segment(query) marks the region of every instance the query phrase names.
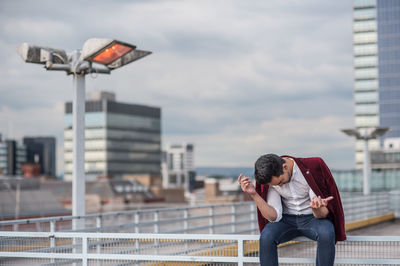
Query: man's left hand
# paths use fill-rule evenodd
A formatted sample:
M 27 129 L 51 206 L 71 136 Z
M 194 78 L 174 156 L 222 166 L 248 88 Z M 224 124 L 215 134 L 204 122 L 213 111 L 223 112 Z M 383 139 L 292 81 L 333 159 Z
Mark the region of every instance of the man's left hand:
M 325 207 L 329 204 L 327 203 L 335 197 L 331 196 L 327 198 L 323 199 L 320 196 L 316 197 L 316 196 L 311 200 L 310 205 L 310 207 L 313 209 L 318 209 L 322 207 Z

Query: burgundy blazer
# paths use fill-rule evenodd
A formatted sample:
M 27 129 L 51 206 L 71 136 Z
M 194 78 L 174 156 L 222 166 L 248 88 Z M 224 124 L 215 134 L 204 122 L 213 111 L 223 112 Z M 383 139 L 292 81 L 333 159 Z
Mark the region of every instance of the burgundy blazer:
M 330 219 L 334 225 L 336 241 L 341 241 L 346 240 L 344 215 L 340 195 L 333 177 L 329 169 L 323 160 L 319 157 L 307 158 L 296 158 L 284 155 L 280 157 L 288 157 L 293 159 L 300 169 L 308 184 L 317 196 L 321 196 L 322 199 L 331 196 L 335 198 L 329 202 L 327 207 L 329 211 L 328 219 Z M 256 184 L 256 191 L 263 199 L 267 199 L 268 185 Z M 259 229 L 260 233 L 268 222 L 268 221 L 261 213 L 259 209 L 257 209 Z

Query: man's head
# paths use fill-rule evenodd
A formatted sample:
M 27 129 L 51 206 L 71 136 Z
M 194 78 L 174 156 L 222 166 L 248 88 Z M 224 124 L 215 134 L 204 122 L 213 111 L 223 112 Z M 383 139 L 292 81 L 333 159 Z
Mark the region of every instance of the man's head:
M 290 161 L 287 161 L 275 154 L 267 154 L 262 156 L 256 161 L 255 166 L 255 177 L 256 181 L 260 184 L 278 185 L 282 185 L 290 181 L 292 173 L 293 166 Z

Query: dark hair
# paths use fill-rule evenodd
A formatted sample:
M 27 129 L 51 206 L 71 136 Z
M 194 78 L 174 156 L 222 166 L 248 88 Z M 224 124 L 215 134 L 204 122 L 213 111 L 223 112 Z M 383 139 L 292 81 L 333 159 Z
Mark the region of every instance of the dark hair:
M 255 174 L 254 174 L 256 181 L 260 184 L 267 184 L 271 182 L 273 176 L 277 177 L 283 174 L 283 165 L 285 162 L 285 160 L 275 154 L 265 154 L 267 155 L 262 155 L 255 163 Z

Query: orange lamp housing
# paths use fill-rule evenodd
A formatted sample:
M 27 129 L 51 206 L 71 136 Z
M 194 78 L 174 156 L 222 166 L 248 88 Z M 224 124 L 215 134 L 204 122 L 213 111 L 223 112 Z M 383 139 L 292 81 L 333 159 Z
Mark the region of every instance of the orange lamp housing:
M 83 47 L 82 52 L 82 56 L 84 60 L 91 62 L 95 62 L 104 65 L 108 65 L 114 62 L 122 57 L 126 54 L 136 49 L 136 46 L 116 40 L 110 39 L 103 39 L 93 38 L 86 41 Z
M 92 59 L 95 62 L 102 64 L 107 65 L 111 63 L 120 58 L 127 53 L 133 50 L 136 47 L 134 47 L 119 43 L 112 43 L 112 44 L 107 47 L 106 47 L 98 54 Z
M 92 62 L 103 65 L 109 70 L 113 70 L 137 60 L 152 53 L 148 51 L 137 50 L 135 45 L 130 44 L 126 43 L 113 39 L 95 38 L 91 38 L 85 42 L 82 48 L 81 55 L 81 59 L 90 62 Z

